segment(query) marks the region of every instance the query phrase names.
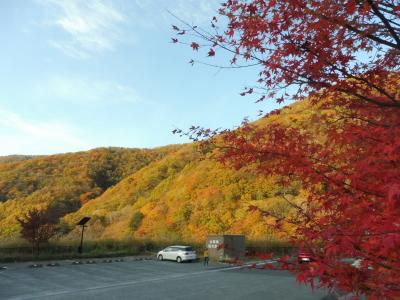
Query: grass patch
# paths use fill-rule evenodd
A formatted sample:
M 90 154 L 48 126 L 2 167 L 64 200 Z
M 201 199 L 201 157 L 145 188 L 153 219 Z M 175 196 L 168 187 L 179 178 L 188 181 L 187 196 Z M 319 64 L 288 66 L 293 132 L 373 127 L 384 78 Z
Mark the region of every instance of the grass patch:
M 0 261 L 7 262 L 37 260 L 65 259 L 76 258 L 103 257 L 133 255 L 146 254 L 147 252 L 146 244 L 141 242 L 136 241 L 124 242 L 106 240 L 108 241 L 88 241 L 84 242 L 82 255 L 78 253 L 78 248 L 79 244 L 51 243 L 41 245 L 38 254 L 36 249 L 34 250 L 30 246 L 25 244 L 17 245 L 9 245 L 6 247 L 0 247 Z
M 0 262 L 10 262 L 43 260 L 66 259 L 114 257 L 122 256 L 141 255 L 154 255 L 160 250 L 172 245 L 189 245 L 193 247 L 198 256 L 202 256 L 205 246 L 204 242 L 182 241 L 176 241 L 130 240 L 129 241 L 105 240 L 97 241 L 85 241 L 83 245 L 83 254 L 78 254 L 78 243 L 55 242 L 41 245 L 39 253 L 32 251 L 32 247 L 28 244 L 23 242 L 4 244 L 0 247 Z M 247 258 L 256 258 L 256 253 L 273 253 L 275 257 L 292 254 L 294 249 L 287 241 L 246 241 Z
M 192 245 L 199 254 L 202 250 L 201 245 L 190 242 L 175 241 L 169 242 L 165 241 L 159 242 L 148 240 L 136 240 L 126 241 L 104 240 L 98 241 L 85 241 L 83 245 L 83 253 L 79 255 L 78 251 L 79 243 L 54 242 L 41 245 L 38 254 L 36 248 L 34 251 L 30 245 L 25 243 L 19 243 L 4 245 L 0 248 L 0 262 L 12 262 L 38 260 L 69 259 L 79 258 L 110 257 L 138 255 L 153 255 L 160 250 L 171 245 Z

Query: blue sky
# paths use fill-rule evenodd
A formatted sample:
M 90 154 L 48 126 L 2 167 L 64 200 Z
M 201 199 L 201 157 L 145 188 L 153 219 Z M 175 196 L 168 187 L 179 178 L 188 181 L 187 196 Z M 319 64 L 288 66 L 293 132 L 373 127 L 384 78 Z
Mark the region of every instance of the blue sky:
M 187 62 L 192 58 L 208 61 L 205 53 L 194 54 L 188 46 L 169 43 L 172 37 L 171 24 L 177 22 L 166 12 L 166 8 L 181 18 L 206 27 L 218 6 L 219 1 L 195 0 L 120 0 L 116 1 L 44 0 L 17 0 L 0 2 L 0 34 L 2 42 L 0 53 L 0 155 L 17 154 L 47 154 L 85 150 L 105 146 L 136 147 L 154 147 L 169 144 L 188 142 L 183 138 L 172 135 L 171 131 L 177 127 L 185 129 L 192 125 L 199 125 L 213 128 L 220 127 L 231 128 L 239 124 L 244 117 L 256 118 L 258 109 L 272 109 L 263 105 L 254 104 L 255 98 L 238 96 L 243 87 L 256 81 L 256 70 L 218 70 L 200 65 L 192 67 Z

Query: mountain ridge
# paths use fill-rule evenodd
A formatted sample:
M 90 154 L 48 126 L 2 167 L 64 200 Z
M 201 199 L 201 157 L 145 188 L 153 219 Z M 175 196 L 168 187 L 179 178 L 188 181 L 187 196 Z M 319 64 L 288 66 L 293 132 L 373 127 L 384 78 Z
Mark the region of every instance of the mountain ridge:
M 245 234 L 251 239 L 279 237 L 279 233 L 273 232 L 266 224 L 267 220 L 258 212 L 247 210 L 250 205 L 278 210 L 282 213 L 288 213 L 289 209 L 279 196 L 284 188 L 279 186 L 273 176 L 267 177 L 256 173 L 251 166 L 241 170 L 235 170 L 223 165 L 211 158 L 212 153 L 203 155 L 199 152 L 196 143 L 173 145 L 149 149 L 110 147 L 72 153 L 42 156 L 11 163 L 0 163 L 0 240 L 19 241 L 19 226 L 15 219 L 35 207 L 41 209 L 51 207 L 60 219 L 60 240 L 75 240 L 80 233 L 76 225 L 79 218 L 86 216 L 93 217 L 86 232 L 88 239 L 96 240 L 107 239 L 198 240 L 211 233 L 237 233 Z M 312 111 L 307 103 L 302 102 L 282 110 L 279 115 L 274 115 L 255 121 L 260 127 L 271 122 L 291 123 L 295 115 L 296 125 L 305 123 Z M 295 202 L 302 198 L 301 186 L 295 182 L 289 189 Z

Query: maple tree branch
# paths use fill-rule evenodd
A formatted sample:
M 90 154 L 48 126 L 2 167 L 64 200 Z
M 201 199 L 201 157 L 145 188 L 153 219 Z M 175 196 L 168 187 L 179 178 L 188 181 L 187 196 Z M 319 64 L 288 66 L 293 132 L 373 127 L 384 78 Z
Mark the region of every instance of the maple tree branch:
M 392 36 L 396 42 L 398 46 L 399 50 L 400 48 L 400 39 L 398 35 L 397 35 L 395 31 L 390 24 L 383 14 L 379 11 L 379 9 L 374 3 L 372 0 L 367 0 L 367 1 L 374 12 L 375 14 L 383 23 Z
M 369 195 L 377 197 L 383 198 L 386 196 L 383 194 L 373 192 L 346 182 L 343 180 L 339 181 L 332 178 L 325 173 L 321 172 L 320 170 L 313 167 L 312 170 L 317 174 L 321 176 L 326 180 L 334 184 L 339 187 L 344 186 L 350 189 Z M 290 159 L 290 155 L 286 153 L 282 153 L 274 151 L 266 151 L 253 149 L 252 151 L 257 154 L 259 160 L 263 162 L 263 159 L 259 159 L 267 154 L 274 156 L 283 157 Z M 312 161 L 322 163 L 321 167 L 325 167 L 329 168 L 334 171 L 340 172 L 344 175 L 349 176 L 342 170 L 340 170 L 315 157 L 303 155 L 303 158 L 309 159 Z M 238 150 L 238 148 L 231 146 L 219 146 L 216 148 L 223 149 Z
M 362 117 L 349 114 L 347 114 L 344 112 L 337 112 L 337 113 L 342 115 L 342 116 L 330 122 L 332 123 L 336 123 L 342 120 L 349 119 L 358 120 L 369 124 L 375 126 L 379 127 L 390 128 L 391 126 L 387 124 L 381 124 L 368 119 L 362 118 Z
M 312 217 L 300 206 L 294 203 L 288 199 L 287 198 L 284 194 L 281 194 L 282 198 L 292 207 L 296 209 L 297 209 L 298 212 L 304 216 L 305 216 L 308 222 L 312 220 Z
M 197 60 L 193 60 L 194 63 L 196 63 L 204 65 L 215 68 L 222 69 L 234 69 L 247 68 L 257 66 L 262 64 L 260 62 L 252 64 L 244 65 L 237 65 L 225 66 L 221 66 L 204 62 L 202 61 Z
M 251 210 L 256 210 L 260 212 L 264 218 L 270 216 L 276 219 L 275 221 L 278 223 L 284 221 L 287 223 L 295 225 L 304 224 L 304 221 L 302 220 L 290 218 L 286 216 L 280 216 L 275 213 L 271 210 L 262 209 L 258 207 L 251 206 Z M 307 220 L 307 224 L 310 220 L 311 222 L 311 217 L 300 211 L 297 212 L 304 216 L 305 216 Z M 268 224 L 266 225 L 268 225 L 276 229 L 276 225 Z
M 385 232 L 371 233 L 353 234 L 349 234 L 339 233 L 336 235 L 344 236 L 357 237 L 361 237 L 378 236 L 397 234 L 400 234 L 400 230 L 396 231 L 389 231 Z
M 368 33 L 365 32 L 356 28 L 348 23 L 333 19 L 327 16 L 322 14 L 318 14 L 311 10 L 307 8 L 305 8 L 308 12 L 309 13 L 319 17 L 333 24 L 342 26 L 352 32 L 356 33 L 361 36 L 366 37 L 373 41 L 378 43 L 395 49 L 400 50 L 400 44 L 395 44 L 389 41 L 383 39 L 372 34 Z
M 344 74 L 346 76 L 345 77 L 360 81 L 373 88 L 380 93 L 384 95 L 394 102 L 396 103 L 400 102 L 397 99 L 383 88 L 366 79 L 365 77 L 361 76 L 357 76 L 348 72 L 345 68 L 340 68 L 325 55 L 323 55 L 319 53 L 306 44 L 304 44 L 300 46 L 296 43 L 288 36 L 288 38 L 291 44 L 299 50 L 303 50 L 312 54 L 317 57 L 321 60 L 325 61 L 329 66 L 340 73 Z
M 201 38 L 211 43 L 215 46 L 217 46 L 229 52 L 242 57 L 246 59 L 246 54 L 238 52 L 238 51 L 231 49 L 228 47 L 222 42 L 221 42 L 214 38 L 214 35 L 199 27 L 190 25 L 189 23 L 178 17 L 170 11 L 168 10 L 166 11 L 170 14 L 180 22 L 192 30 Z M 258 64 L 262 64 L 266 62 L 265 61 L 255 56 L 251 55 L 250 55 L 254 60 L 258 61 Z M 267 50 L 273 51 L 273 49 L 264 49 Z M 204 33 L 200 32 L 201 29 Z
M 365 100 L 367 102 L 372 103 L 378 105 L 376 106 L 385 107 L 400 108 L 400 102 L 393 103 L 381 102 L 374 99 L 361 94 L 352 90 L 340 88 L 337 89 L 337 90 L 347 94 L 355 96 L 361 100 Z
M 378 105 L 376 106 L 386 107 L 399 108 L 400 106 L 400 102 L 391 103 L 381 102 L 356 92 L 350 89 L 338 88 L 336 88 L 336 90 L 344 93 L 350 95 L 355 96 L 361 100 L 363 100 L 369 103 L 372 103 Z M 296 79 L 300 82 L 307 84 L 311 83 L 325 88 L 329 88 L 333 87 L 333 85 L 326 82 L 317 81 L 314 79 L 306 75 L 303 75 L 299 73 L 291 71 L 294 73 L 299 76 L 307 80 L 305 81 L 301 81 L 301 79 Z
M 355 96 L 360 99 L 368 102 L 373 103 L 379 106 L 392 107 L 400 107 L 400 102 L 396 101 L 393 96 L 388 93 L 383 89 L 366 80 L 354 75 L 352 75 L 347 72 L 345 73 L 353 79 L 362 81 L 371 86 L 386 96 L 394 102 L 393 104 L 377 101 L 376 100 L 361 94 L 357 93 L 352 90 L 340 89 L 339 90 L 347 94 Z M 211 34 L 206 31 L 202 29 L 205 33 L 200 32 L 197 26 L 192 26 L 172 13 L 168 11 L 169 13 L 186 26 L 191 29 L 200 37 L 229 52 L 242 57 L 246 58 L 246 53 L 241 53 L 236 50 L 231 49 L 224 44 L 216 40 Z M 299 81 L 306 84 L 311 83 L 322 86 L 328 88 L 333 86 L 325 82 L 318 82 L 308 76 L 294 71 L 281 65 L 276 67 L 290 75 L 294 73 L 298 76 L 307 80 L 308 81 Z M 266 61 L 252 54 L 248 54 L 249 57 L 257 61 L 257 63 L 251 64 L 249 66 L 263 65 Z M 202 62 L 198 62 L 203 64 L 222 69 L 230 67 L 220 66 L 209 64 Z M 343 70 L 339 70 L 335 65 L 331 64 L 332 67 L 336 67 L 336 69 L 343 72 Z M 237 68 L 241 68 L 243 66 L 237 66 Z M 233 65 L 232 68 L 236 68 Z
M 391 8 L 392 10 L 397 8 L 396 7 L 396 6 L 392 4 L 387 2 L 382 1 L 378 4 L 380 5 Z
M 363 193 L 367 195 L 375 196 L 376 197 L 383 198 L 387 195 L 383 194 L 375 193 L 362 188 L 358 186 L 355 186 L 349 183 L 345 182 L 345 180 L 343 180 L 339 181 L 332 178 L 326 174 L 319 171 L 320 170 L 314 169 L 313 168 L 314 172 L 315 172 L 320 175 L 328 181 L 331 182 L 337 186 L 344 186 L 350 189 Z

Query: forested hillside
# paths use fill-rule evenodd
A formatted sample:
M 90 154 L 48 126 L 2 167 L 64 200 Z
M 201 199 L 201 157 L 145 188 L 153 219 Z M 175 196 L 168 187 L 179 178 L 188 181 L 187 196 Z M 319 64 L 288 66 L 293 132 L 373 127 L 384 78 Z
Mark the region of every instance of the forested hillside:
M 8 155 L 6 156 L 0 156 L 0 163 L 10 163 L 22 161 L 31 159 L 36 157 L 38 156 L 24 155 Z
M 76 224 L 82 216 L 92 217 L 86 232 L 86 238 L 95 240 L 104 239 L 200 240 L 208 233 L 245 233 L 249 239 L 279 238 L 280 234 L 266 225 L 269 221 L 259 211 L 249 210 L 251 206 L 267 208 L 282 216 L 290 214 L 290 207 L 282 195 L 296 202 L 301 202 L 303 197 L 300 184 L 295 182 L 285 186 L 278 184 L 275 177 L 256 174 L 251 165 L 238 171 L 223 165 L 213 158 L 220 149 L 215 149 L 200 153 L 197 143 L 150 149 L 101 148 L 85 152 L 39 157 L 21 161 L 0 164 L 0 239 L 5 240 L 19 240 L 19 227 L 16 217 L 20 216 L 33 207 L 41 209 L 49 207 L 59 220 L 59 240 L 75 240 L 80 235 Z M 305 122 L 314 113 L 307 102 L 302 102 L 256 122 L 260 126 L 273 122 L 313 127 Z
M 118 183 L 121 179 L 138 170 L 148 164 L 161 158 L 171 152 L 175 151 L 176 147 L 172 146 L 152 150 L 142 149 L 100 148 L 85 152 L 64 154 L 40 157 L 5 163 L 0 163 L 0 239 L 13 239 L 18 237 L 19 229 L 16 218 L 34 207 L 41 209 L 50 207 L 53 213 L 59 218 L 69 213 L 79 210 L 82 205 L 102 194 L 106 189 Z

